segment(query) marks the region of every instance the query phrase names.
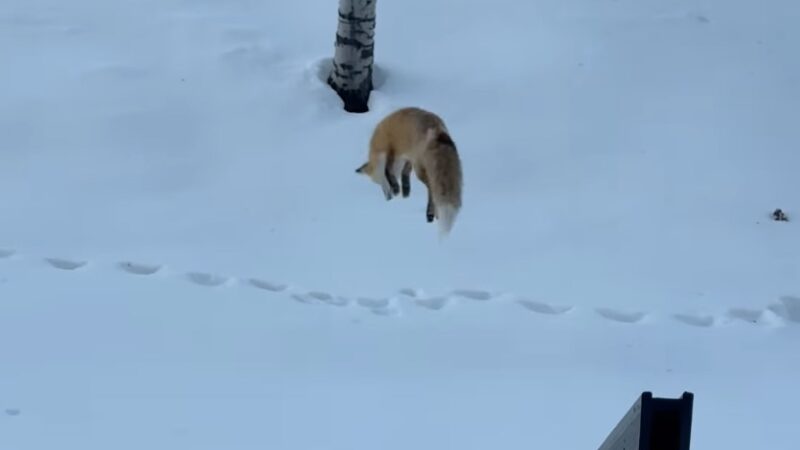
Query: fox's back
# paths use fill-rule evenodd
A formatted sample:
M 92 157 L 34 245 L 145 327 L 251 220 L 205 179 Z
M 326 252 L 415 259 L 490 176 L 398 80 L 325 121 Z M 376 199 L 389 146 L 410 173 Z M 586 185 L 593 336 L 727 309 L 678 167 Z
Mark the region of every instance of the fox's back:
M 446 127 L 442 119 L 434 113 L 415 107 L 407 107 L 396 110 L 388 115 L 376 126 L 371 143 L 371 152 L 383 152 L 392 151 L 398 153 L 407 153 L 412 151 L 425 141 L 428 129 L 433 129 L 446 132 Z

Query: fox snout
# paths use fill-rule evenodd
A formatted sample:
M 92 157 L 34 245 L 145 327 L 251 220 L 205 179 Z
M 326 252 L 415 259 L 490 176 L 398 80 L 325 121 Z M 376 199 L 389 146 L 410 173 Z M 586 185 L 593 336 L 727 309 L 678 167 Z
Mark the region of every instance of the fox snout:
M 355 173 L 366 176 L 372 181 L 378 184 L 381 184 L 381 181 L 375 177 L 374 170 L 368 161 L 360 166 L 356 170 L 355 168 Z
M 367 168 L 369 163 L 368 162 L 363 164 L 362 165 L 355 169 L 355 173 L 364 174 L 368 174 L 367 172 Z
M 360 166 L 356 170 L 355 168 L 355 173 L 366 176 L 373 181 L 380 184 L 380 180 L 376 176 L 374 168 L 368 161 Z

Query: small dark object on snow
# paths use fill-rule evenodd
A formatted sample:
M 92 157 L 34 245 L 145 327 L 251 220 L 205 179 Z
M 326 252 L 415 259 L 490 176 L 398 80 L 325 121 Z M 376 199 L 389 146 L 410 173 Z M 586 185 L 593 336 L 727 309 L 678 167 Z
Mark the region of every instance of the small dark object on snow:
M 773 220 L 778 221 L 788 222 L 789 220 L 785 213 L 780 209 L 776 209 L 772 214 L 772 216 Z

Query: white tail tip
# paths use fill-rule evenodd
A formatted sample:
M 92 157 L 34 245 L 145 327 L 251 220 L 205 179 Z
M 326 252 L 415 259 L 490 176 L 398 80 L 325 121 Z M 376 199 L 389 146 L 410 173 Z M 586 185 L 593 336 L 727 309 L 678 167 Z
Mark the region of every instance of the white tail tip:
M 439 234 L 440 238 L 443 238 L 449 234 L 452 228 L 458 213 L 458 209 L 452 205 L 442 204 L 444 205 L 437 205 L 436 207 L 437 219 L 439 227 Z

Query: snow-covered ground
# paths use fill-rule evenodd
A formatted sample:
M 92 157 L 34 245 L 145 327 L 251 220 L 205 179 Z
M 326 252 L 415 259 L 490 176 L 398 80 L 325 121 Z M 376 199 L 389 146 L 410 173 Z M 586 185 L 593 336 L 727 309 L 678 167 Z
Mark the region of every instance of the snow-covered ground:
M 800 328 L 800 129 L 797 125 L 799 9 L 795 2 L 535 0 L 379 2 L 376 47 L 378 70 L 370 114 L 348 115 L 323 80 L 333 51 L 337 1 L 8 0 L 0 10 L 0 362 L 0 449 L 124 449 L 595 448 L 643 389 L 672 398 L 687 390 L 696 393 L 693 448 L 796 449 Z M 411 198 L 385 201 L 378 187 L 353 172 L 364 160 L 371 127 L 387 113 L 408 104 L 428 108 L 443 116 L 459 148 L 465 175 L 464 208 L 449 238 L 439 243 L 435 226 L 425 222 L 425 189 L 414 179 Z M 789 223 L 770 220 L 775 207 L 789 213 Z

